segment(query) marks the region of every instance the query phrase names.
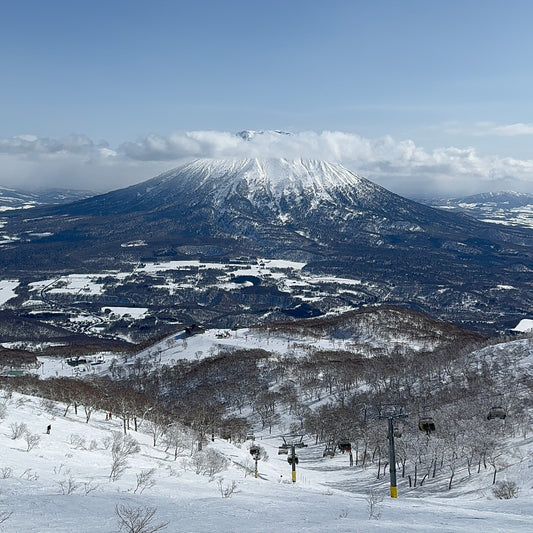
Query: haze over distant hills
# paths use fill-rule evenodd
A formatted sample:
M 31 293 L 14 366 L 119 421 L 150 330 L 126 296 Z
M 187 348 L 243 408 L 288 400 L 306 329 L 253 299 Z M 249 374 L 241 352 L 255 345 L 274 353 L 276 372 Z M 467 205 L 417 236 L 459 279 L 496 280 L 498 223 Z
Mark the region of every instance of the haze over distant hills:
M 71 189 L 44 189 L 33 191 L 25 191 L 12 188 L 0 187 L 0 212 L 17 209 L 26 209 L 35 207 L 40 205 L 59 204 L 68 203 L 87 198 L 94 195 L 94 192 Z

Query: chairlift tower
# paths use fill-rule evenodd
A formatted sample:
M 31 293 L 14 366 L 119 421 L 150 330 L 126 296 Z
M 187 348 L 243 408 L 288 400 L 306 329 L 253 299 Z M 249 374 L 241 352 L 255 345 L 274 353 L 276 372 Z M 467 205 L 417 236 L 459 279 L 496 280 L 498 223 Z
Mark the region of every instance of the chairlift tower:
M 255 462 L 255 466 L 254 475 L 255 478 L 258 478 L 258 461 L 260 457 L 261 449 L 258 445 L 252 444 L 249 451 L 253 458 Z
M 295 452 L 295 447 L 294 443 L 291 443 L 291 450 L 290 454 L 287 459 L 291 467 L 292 482 L 295 483 L 296 481 L 296 465 L 298 462 L 298 458 Z
M 396 472 L 395 448 L 394 441 L 394 420 L 403 419 L 407 418 L 407 414 L 403 413 L 403 406 L 399 404 L 390 404 L 386 405 L 380 405 L 378 409 L 378 419 L 388 419 L 389 460 L 390 484 L 390 494 L 391 498 L 398 498 Z
M 286 437 L 283 437 L 283 443 L 280 447 L 278 453 L 288 453 L 287 461 L 291 466 L 292 482 L 295 483 L 296 481 L 296 465 L 299 461 L 298 457 L 295 451 L 296 448 L 303 448 L 308 446 L 303 442 L 303 435 L 300 435 L 299 441 L 293 436 L 291 440 L 287 441 Z

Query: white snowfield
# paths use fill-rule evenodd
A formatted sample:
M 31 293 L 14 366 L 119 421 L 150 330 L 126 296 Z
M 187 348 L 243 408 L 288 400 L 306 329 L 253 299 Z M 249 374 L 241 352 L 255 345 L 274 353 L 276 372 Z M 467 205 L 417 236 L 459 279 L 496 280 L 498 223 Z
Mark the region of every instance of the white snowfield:
M 0 306 L 1 306 L 11 299 L 17 296 L 15 289 L 21 284 L 18 280 L 0 280 Z
M 204 182 L 234 174 L 241 176 L 250 185 L 252 190 L 265 188 L 279 195 L 294 188 L 311 188 L 316 191 L 320 191 L 333 187 L 337 187 L 345 185 L 354 186 L 359 186 L 362 181 L 367 181 L 341 165 L 329 163 L 320 160 L 302 159 L 291 160 L 280 158 L 251 159 L 242 158 L 238 159 L 199 159 L 159 176 L 171 179 L 177 174 L 182 174 L 199 186 Z
M 533 319 L 524 319 L 519 322 L 519 323 L 514 329 L 513 327 L 513 331 L 522 332 L 526 332 L 533 331 Z
M 423 488 L 409 489 L 405 480 L 398 477 L 398 499 L 390 499 L 388 475 L 377 480 L 375 468 L 350 467 L 347 455 L 322 458 L 323 445 L 316 446 L 309 440 L 307 448 L 299 449 L 295 483 L 291 483 L 291 468 L 284 455 L 276 455 L 281 436 L 257 433 L 255 442 L 266 450 L 270 459 L 259 461 L 259 477 L 255 479 L 249 448 L 251 441 L 236 446 L 218 438 L 208 444 L 228 459 L 226 468 L 212 476 L 196 474 L 189 441 L 176 459 L 159 444 L 154 447 L 145 422 L 138 433 L 129 432 L 140 444 L 140 451 L 127 458 L 127 469 L 116 481 L 110 480 L 112 458 L 109 441 L 114 432 L 121 433 L 122 425 L 118 419 L 107 420 L 104 413 L 96 412 L 86 424 L 82 407 L 76 416 L 72 409 L 63 417 L 64 405 L 48 405 L 35 398 L 16 394 L 1 398 L 4 417 L 0 424 L 0 521 L 0 531 L 24 533 L 111 533 L 119 530 L 115 510 L 116 505 L 156 509 L 153 524 L 168 523 L 164 531 L 196 533 L 215 532 L 228 533 L 281 531 L 318 533 L 329 532 L 448 532 L 530 532 L 533 521 L 533 494 L 531 476 L 533 446 L 531 438 L 515 442 L 513 464 L 502 471 L 499 479 L 514 479 L 522 489 L 516 499 L 498 500 L 492 494 L 490 469 L 467 480 L 465 471 L 459 474 L 455 490 L 445 491 L 446 480 L 428 481 Z M 28 435 L 39 441 L 28 451 L 30 438 L 12 438 L 16 424 L 26 424 Z M 138 476 L 149 471 L 152 484 L 139 485 Z M 372 490 L 375 518 L 370 517 L 369 501 Z M 223 491 L 232 492 L 229 497 L 222 497 Z
M 280 212 L 284 212 L 279 202 L 282 198 L 289 199 L 297 204 L 301 201 L 301 194 L 308 191 L 313 197 L 312 207 L 317 205 L 322 201 L 335 202 L 335 194 L 341 190 L 360 200 L 372 198 L 380 187 L 361 177 L 341 165 L 310 159 L 257 158 L 241 159 L 198 159 L 162 174 L 146 183 L 144 194 L 149 195 L 159 188 L 175 181 L 180 184 L 180 189 L 208 195 L 223 210 L 228 198 L 238 191 L 239 196 L 244 196 L 258 205 L 280 208 Z

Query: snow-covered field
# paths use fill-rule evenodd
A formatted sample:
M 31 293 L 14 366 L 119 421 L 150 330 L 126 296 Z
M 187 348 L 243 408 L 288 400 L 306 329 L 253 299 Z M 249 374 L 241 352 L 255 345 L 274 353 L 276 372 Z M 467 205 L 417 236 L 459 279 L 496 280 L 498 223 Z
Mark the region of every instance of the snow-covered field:
M 0 306 L 12 298 L 16 297 L 16 292 L 15 290 L 20 284 L 18 280 L 0 280 Z
M 514 331 L 520 332 L 524 332 L 533 331 L 533 319 L 524 319 L 520 321 L 520 322 L 514 329 Z
M 422 532 L 530 532 L 533 521 L 533 493 L 531 477 L 533 444 L 530 439 L 517 442 L 514 464 L 500 473 L 500 479 L 511 478 L 520 485 L 517 499 L 499 500 L 492 495 L 491 471 L 474 476 L 471 481 L 463 479 L 450 493 L 443 489 L 444 480 L 411 490 L 400 477 L 398 499 L 389 498 L 388 476 L 376 479 L 376 468 L 349 467 L 346 455 L 322 458 L 322 446 L 312 446 L 298 450 L 299 461 L 295 483 L 290 482 L 291 472 L 285 455 L 276 455 L 280 437 L 256 433 L 256 443 L 264 447 L 270 458 L 259 462 L 259 478 L 249 471 L 254 466 L 249 453 L 250 441 L 237 446 L 218 439 L 208 445 L 221 453 L 229 460 L 226 468 L 212 476 L 197 474 L 189 445 L 184 448 L 177 460 L 160 445 L 154 447 L 149 434 L 131 432 L 141 450 L 128 458 L 126 471 L 114 481 L 110 480 L 112 458 L 109 440 L 114 432 L 121 432 L 121 421 L 106 419 L 104 413 L 96 412 L 87 425 L 81 409 L 78 416 L 71 411 L 64 418 L 62 405 L 47 405 L 36 399 L 14 393 L 11 398 L 4 397 L 5 417 L 0 423 L 0 520 L 5 517 L 0 530 L 19 533 L 106 532 L 119 531 L 115 505 L 156 509 L 153 524 L 168 523 L 166 532 L 257 532 L 274 531 L 319 532 L 415 531 Z M 12 439 L 14 424 L 26 424 L 29 436 L 39 437 L 38 443 L 28 451 L 28 438 Z M 139 484 L 137 476 L 150 471 L 152 486 Z M 374 494 L 374 518 L 370 517 L 370 492 Z M 223 490 L 230 492 L 234 489 L 229 497 L 222 497 Z M 52 432 L 46 434 L 48 424 Z
M 108 272 L 89 274 L 70 274 L 56 278 L 37 281 L 29 283 L 30 292 L 39 300 L 43 295 L 50 297 L 57 295 L 103 295 L 105 291 L 102 279 L 107 276 L 112 276 L 118 284 L 125 281 L 135 281 L 135 276 L 141 274 L 159 278 L 164 273 L 181 272 L 190 273 L 190 278 L 179 284 L 164 278 L 164 283 L 155 286 L 168 290 L 172 294 L 181 288 L 190 288 L 198 285 L 202 277 L 202 271 L 213 270 L 220 270 L 220 277 L 216 282 L 216 286 L 222 289 L 229 290 L 250 286 L 251 283 L 232 283 L 233 278 L 241 276 L 251 276 L 276 280 L 280 289 L 289 291 L 297 285 L 301 288 L 310 288 L 321 283 L 335 283 L 341 286 L 359 286 L 363 282 L 358 279 L 337 278 L 329 276 L 320 276 L 301 273 L 305 263 L 272 259 L 264 259 L 254 263 L 206 263 L 195 260 L 187 261 L 175 261 L 144 263 L 132 266 L 132 272 Z M 16 280 L 0 280 L 0 305 L 17 294 L 13 291 L 20 283 Z M 11 292 L 2 298 L 2 286 L 10 288 Z

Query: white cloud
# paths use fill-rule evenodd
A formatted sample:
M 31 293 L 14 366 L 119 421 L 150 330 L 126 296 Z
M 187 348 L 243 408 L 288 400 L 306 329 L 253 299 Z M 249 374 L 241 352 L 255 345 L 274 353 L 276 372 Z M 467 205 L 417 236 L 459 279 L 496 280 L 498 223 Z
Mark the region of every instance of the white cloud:
M 487 137 L 491 136 L 498 137 L 509 137 L 533 135 L 533 124 L 521 123 L 498 125 L 491 122 L 478 122 L 473 125 L 464 125 L 457 123 L 451 123 L 446 125 L 444 129 L 449 135 L 467 135 L 475 137 Z
M 93 141 L 86 136 L 82 135 L 71 135 L 63 139 L 40 138 L 34 135 L 21 135 L 6 139 L 0 139 L 0 153 L 9 154 L 26 154 L 24 155 L 37 154 L 86 153 L 92 151 L 95 147 Z
M 175 133 L 165 137 L 152 134 L 139 141 L 123 143 L 119 148 L 120 152 L 127 157 L 135 160 L 148 161 L 173 161 L 190 157 L 225 157 L 229 154 L 239 154 L 239 145 L 243 144 L 243 140 L 235 135 L 226 132 L 204 131 L 196 132 Z
M 445 147 L 429 151 L 409 140 L 397 140 L 389 136 L 373 139 L 365 138 L 356 134 L 332 131 L 285 134 L 278 132 L 267 132 L 241 136 L 229 132 L 211 131 L 193 131 L 189 132 L 176 132 L 166 136 L 153 134 L 139 140 L 126 142 L 114 149 L 103 142 L 95 143 L 85 135 L 73 135 L 63 139 L 40 138 L 33 135 L 23 135 L 7 139 L 0 139 L 0 185 L 24 188 L 55 186 L 99 190 L 108 190 L 125 186 L 150 178 L 191 158 L 259 157 L 310 158 L 342 163 L 353 171 L 402 195 L 457 195 L 505 189 L 512 189 L 525 192 L 533 189 L 533 161 L 494 156 L 480 156 L 474 148 Z
M 533 135 L 533 124 L 516 123 L 514 124 L 499 126 L 495 126 L 492 130 L 493 133 L 497 135 L 508 136 Z

